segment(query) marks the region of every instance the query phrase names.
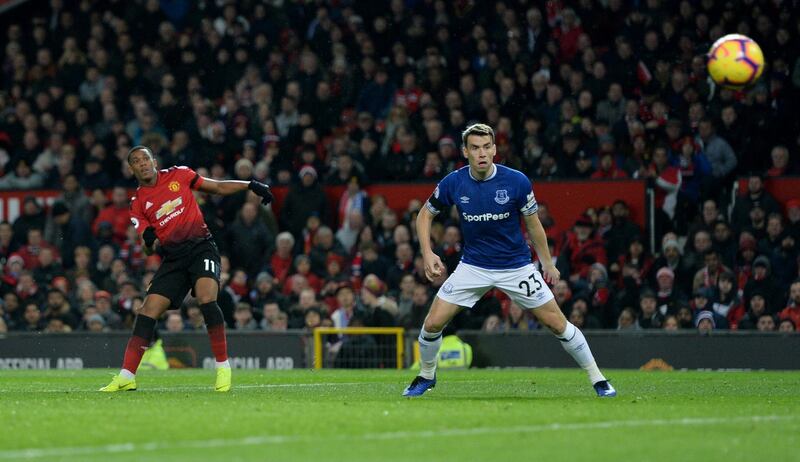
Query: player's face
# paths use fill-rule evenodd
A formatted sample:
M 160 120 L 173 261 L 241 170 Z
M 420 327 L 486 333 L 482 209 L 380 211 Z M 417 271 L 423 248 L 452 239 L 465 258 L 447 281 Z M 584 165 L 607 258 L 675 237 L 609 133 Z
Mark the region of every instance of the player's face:
M 129 163 L 130 167 L 138 181 L 141 183 L 151 183 L 155 178 L 157 173 L 155 161 L 146 150 L 140 149 L 133 152 L 130 157 Z
M 470 135 L 466 141 L 466 145 L 463 149 L 464 155 L 467 159 L 471 170 L 476 173 L 481 174 L 487 174 L 491 172 L 493 161 L 496 151 L 496 146 L 493 141 L 491 136 L 487 135 L 482 136 L 478 135 Z

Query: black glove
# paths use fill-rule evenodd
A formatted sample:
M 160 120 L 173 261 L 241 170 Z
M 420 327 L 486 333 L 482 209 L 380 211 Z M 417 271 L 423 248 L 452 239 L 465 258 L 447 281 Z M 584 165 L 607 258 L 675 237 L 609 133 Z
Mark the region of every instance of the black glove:
M 145 246 L 152 248 L 157 238 L 154 227 L 147 227 L 144 231 L 142 235 L 144 242 Z
M 251 180 L 248 186 L 249 189 L 262 198 L 262 203 L 265 205 L 269 204 L 273 200 L 273 196 L 269 186 L 263 183 L 253 180 Z

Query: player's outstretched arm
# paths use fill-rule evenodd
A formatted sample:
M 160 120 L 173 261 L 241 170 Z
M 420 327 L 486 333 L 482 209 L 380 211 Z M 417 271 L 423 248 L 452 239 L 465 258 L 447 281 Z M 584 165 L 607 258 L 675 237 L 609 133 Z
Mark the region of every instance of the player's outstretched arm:
M 255 180 L 251 180 L 250 182 L 237 180 L 215 180 L 204 177 L 202 183 L 198 189 L 203 192 L 220 195 L 229 195 L 249 189 L 261 198 L 264 205 L 268 204 L 272 201 L 273 197 L 269 186 Z
M 437 277 L 441 276 L 444 266 L 439 256 L 434 253 L 431 246 L 430 234 L 432 221 L 433 221 L 434 215 L 427 207 L 423 206 L 419 212 L 416 222 L 416 228 L 419 241 L 421 254 L 423 258 L 426 277 L 432 281 Z
M 536 212 L 529 215 L 524 215 L 524 220 L 529 234 L 531 238 L 537 255 L 542 265 L 542 270 L 545 281 L 550 284 L 554 284 L 560 280 L 560 273 L 554 266 L 547 242 L 546 234 Z

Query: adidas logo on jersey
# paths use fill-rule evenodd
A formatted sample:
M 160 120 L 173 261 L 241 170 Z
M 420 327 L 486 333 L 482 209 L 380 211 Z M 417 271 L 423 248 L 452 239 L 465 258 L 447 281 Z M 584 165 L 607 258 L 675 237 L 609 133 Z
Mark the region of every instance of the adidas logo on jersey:
M 502 220 L 510 217 L 510 212 L 504 212 L 506 213 L 496 214 L 488 213 L 472 215 L 464 213 L 462 215 L 465 221 L 470 222 L 476 221 L 477 222 L 493 221 Z

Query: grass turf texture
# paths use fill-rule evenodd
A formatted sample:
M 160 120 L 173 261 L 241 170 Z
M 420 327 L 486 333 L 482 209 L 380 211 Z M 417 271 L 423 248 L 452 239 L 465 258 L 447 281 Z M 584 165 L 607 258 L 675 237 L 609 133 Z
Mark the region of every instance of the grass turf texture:
M 581 370 L 496 370 L 441 371 L 437 388 L 416 399 L 400 398 L 400 393 L 413 377 L 409 371 L 295 371 L 235 370 L 233 391 L 226 394 L 213 392 L 213 370 L 142 371 L 137 378 L 139 391 L 105 394 L 94 391 L 110 380 L 110 370 L 61 371 L 0 371 L 0 460 L 130 461 L 147 460 L 171 461 L 318 460 L 418 460 L 675 461 L 708 461 L 797 460 L 800 443 L 800 372 L 663 372 L 607 371 L 620 396 L 614 399 L 597 399 Z

